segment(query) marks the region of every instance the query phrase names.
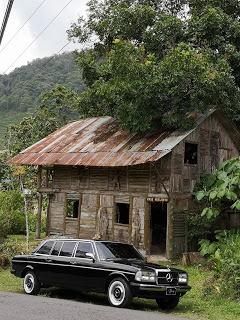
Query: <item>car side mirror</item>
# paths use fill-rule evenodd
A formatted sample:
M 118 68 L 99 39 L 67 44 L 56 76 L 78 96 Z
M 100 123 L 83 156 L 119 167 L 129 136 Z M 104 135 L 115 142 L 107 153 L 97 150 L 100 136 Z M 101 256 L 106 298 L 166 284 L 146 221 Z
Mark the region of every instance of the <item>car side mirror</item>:
M 92 259 L 94 263 L 95 259 L 94 254 L 92 253 L 86 253 L 86 258 Z

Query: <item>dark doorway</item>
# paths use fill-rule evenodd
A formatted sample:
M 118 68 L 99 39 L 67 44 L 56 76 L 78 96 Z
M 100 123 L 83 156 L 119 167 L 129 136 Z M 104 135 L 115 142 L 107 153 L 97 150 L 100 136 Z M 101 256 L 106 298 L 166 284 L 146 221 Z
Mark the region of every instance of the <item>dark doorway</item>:
M 151 250 L 151 254 L 165 254 L 166 248 L 166 243 L 167 221 L 167 203 L 165 202 L 152 202 L 151 205 L 151 222 L 150 226 L 152 235 Z

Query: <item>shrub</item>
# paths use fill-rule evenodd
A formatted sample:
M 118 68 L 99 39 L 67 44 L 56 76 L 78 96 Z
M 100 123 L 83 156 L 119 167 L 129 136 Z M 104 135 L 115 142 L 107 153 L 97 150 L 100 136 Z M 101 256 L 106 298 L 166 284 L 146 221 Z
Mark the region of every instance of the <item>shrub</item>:
M 31 212 L 30 211 L 28 215 L 29 231 L 36 232 L 37 216 Z M 45 232 L 46 230 L 46 216 L 42 216 L 41 219 L 40 230 L 41 232 Z
M 7 234 L 20 234 L 25 233 L 26 228 L 25 227 L 25 223 L 24 204 L 22 194 L 17 190 L 10 191 L 0 192 L 0 237 L 6 237 Z
M 218 287 L 221 294 L 226 297 L 227 296 L 233 298 L 240 298 L 240 230 L 232 230 L 228 231 L 216 231 L 216 241 L 211 243 L 209 240 L 200 240 L 200 254 L 208 257 L 208 260 L 212 262 Z
M 5 239 L 1 239 L 0 244 L 0 255 L 2 258 L 2 266 L 5 267 L 9 267 L 9 266 L 14 255 L 19 254 L 20 250 L 20 248 L 18 244 L 16 239 L 14 240 Z

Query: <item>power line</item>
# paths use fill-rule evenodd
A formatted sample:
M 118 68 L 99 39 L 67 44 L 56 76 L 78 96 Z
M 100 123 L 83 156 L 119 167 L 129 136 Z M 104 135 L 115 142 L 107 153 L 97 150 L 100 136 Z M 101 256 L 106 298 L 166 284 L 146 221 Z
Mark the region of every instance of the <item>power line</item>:
M 30 16 L 25 22 L 18 30 L 13 36 L 0 51 L 0 53 L 4 50 L 15 37 L 21 30 L 32 17 L 38 10 L 43 4 L 46 0 L 43 0 L 42 2 Z
M 26 52 L 29 48 L 41 35 L 53 22 L 64 10 L 73 0 L 70 0 L 63 8 L 50 22 L 39 34 L 28 46 L 13 62 L 3 73 L 2 75 L 6 74 L 6 73 L 19 58 Z
M 2 40 L 6 27 L 7 23 L 11 10 L 14 0 L 9 0 L 8 3 L 4 18 L 0 32 L 0 46 L 2 41 Z
M 17 94 L 23 87 L 26 82 L 30 80 L 36 75 L 53 59 L 54 59 L 55 55 L 57 55 L 72 42 L 70 41 L 64 45 L 57 53 L 52 56 L 40 67 L 35 70 L 34 71 L 27 79 L 25 79 L 20 88 L 19 88 L 13 93 Z

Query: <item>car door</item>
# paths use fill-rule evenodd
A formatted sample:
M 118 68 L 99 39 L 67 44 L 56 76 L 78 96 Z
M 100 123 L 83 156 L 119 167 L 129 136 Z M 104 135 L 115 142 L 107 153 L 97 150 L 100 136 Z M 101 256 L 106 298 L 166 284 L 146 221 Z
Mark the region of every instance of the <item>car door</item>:
M 52 271 L 51 274 L 52 274 L 51 279 L 51 283 L 54 283 L 55 285 L 64 286 L 68 286 L 72 283 L 71 272 L 71 258 L 73 254 L 75 251 L 75 247 L 77 243 L 77 241 L 58 241 L 52 251 L 51 258 Z
M 71 275 L 71 282 L 74 287 L 81 289 L 98 291 L 99 287 L 96 281 L 99 271 L 99 265 L 95 258 L 94 259 L 86 255 L 91 254 L 95 256 L 94 248 L 91 242 L 85 241 L 79 241 L 76 248 L 75 255 L 71 259 L 70 265 L 71 265 L 70 271 Z

